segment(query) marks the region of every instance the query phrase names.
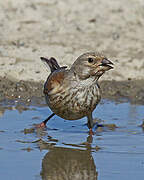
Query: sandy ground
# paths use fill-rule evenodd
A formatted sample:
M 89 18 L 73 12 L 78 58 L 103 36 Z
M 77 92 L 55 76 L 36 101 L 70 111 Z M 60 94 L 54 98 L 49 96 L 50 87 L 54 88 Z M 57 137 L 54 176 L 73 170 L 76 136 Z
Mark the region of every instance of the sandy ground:
M 46 79 L 48 73 L 45 67 L 39 59 L 40 56 L 53 56 L 57 58 L 60 64 L 66 64 L 70 66 L 77 57 L 81 54 L 88 51 L 103 51 L 109 59 L 111 59 L 115 64 L 115 69 L 104 76 L 103 79 L 126 80 L 129 78 L 144 79 L 144 9 L 144 0 L 133 0 L 129 1 L 125 0 L 117 1 L 119 0 L 83 0 L 60 0 L 62 1 L 54 0 L 28 0 L 6 0 L 0 2 L 0 76 L 16 80 L 33 80 L 38 82 Z
M 115 88 L 125 88 L 128 92 L 133 87 L 135 87 L 136 80 L 140 79 L 137 86 L 142 88 L 135 92 L 143 94 L 143 89 L 142 85 L 144 77 L 144 5 L 144 0 L 133 0 L 129 1 L 125 0 L 117 1 L 119 0 L 72 0 L 60 0 L 62 1 L 54 0 L 20 0 L 6 0 L 4 1 L 0 1 L 0 66 L 1 94 L 9 94 L 11 90 L 11 84 L 6 82 L 15 82 L 14 88 L 21 80 L 37 83 L 41 86 L 46 79 L 49 73 L 49 71 L 41 61 L 39 57 L 44 56 L 57 58 L 60 64 L 70 66 L 80 54 L 90 51 L 102 51 L 108 58 L 114 62 L 115 66 L 114 70 L 107 72 L 101 79 L 110 81 L 114 88 L 110 87 L 109 94 L 114 89 L 115 91 L 114 96 L 118 90 L 120 96 L 126 95 Z M 119 81 L 126 81 L 120 85 L 115 83 Z M 130 86 L 126 85 L 132 81 Z M 136 99 L 137 95 L 132 95 Z M 17 92 L 15 89 L 13 91 Z

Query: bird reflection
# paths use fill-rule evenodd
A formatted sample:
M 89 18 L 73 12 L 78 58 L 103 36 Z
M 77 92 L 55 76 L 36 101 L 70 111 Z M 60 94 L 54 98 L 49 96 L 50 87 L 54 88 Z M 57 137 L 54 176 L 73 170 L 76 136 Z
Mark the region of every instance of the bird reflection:
M 41 176 L 43 180 L 92 180 L 97 180 L 98 172 L 97 174 L 96 168 L 93 157 L 92 158 L 91 152 L 91 148 L 92 136 L 87 137 L 87 142 L 81 144 L 87 149 L 83 150 L 72 148 L 74 149 L 63 147 L 56 147 L 51 144 L 41 143 L 40 148 L 44 149 L 48 149 L 49 151 L 44 157 L 42 161 L 42 165 Z

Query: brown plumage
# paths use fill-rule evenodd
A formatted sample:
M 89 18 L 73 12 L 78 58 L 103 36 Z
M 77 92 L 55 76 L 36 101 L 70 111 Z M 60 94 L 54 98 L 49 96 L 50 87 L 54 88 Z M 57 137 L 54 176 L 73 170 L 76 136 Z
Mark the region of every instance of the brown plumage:
M 100 101 L 101 97 L 100 89 L 98 84 L 98 80 L 104 73 L 104 72 L 109 70 L 114 67 L 109 66 L 114 64 L 103 55 L 99 53 L 92 52 L 86 53 L 78 57 L 69 70 L 66 66 L 60 67 L 57 62 L 54 58 L 47 59 L 42 57 L 41 59 L 47 63 L 51 69 L 51 73 L 48 77 L 45 83 L 44 88 L 44 92 L 47 104 L 54 113 L 55 114 L 65 119 L 70 120 L 76 120 L 82 118 L 86 116 L 88 120 L 88 127 L 91 129 L 93 126 L 93 120 L 92 113 L 95 108 Z M 40 126 L 46 125 L 47 119 L 44 124 Z

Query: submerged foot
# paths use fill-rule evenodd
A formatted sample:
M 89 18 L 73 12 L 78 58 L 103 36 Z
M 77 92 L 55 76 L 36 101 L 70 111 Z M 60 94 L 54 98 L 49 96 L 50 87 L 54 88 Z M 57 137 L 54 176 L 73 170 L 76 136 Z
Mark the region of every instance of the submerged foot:
M 98 129 L 96 128 L 103 127 L 105 126 L 102 124 L 95 123 L 93 126 L 94 127 L 89 129 L 89 133 L 90 135 L 94 135 L 96 130 Z
M 39 123 L 41 124 L 36 124 L 35 127 L 38 128 L 46 128 L 46 124 L 43 122 Z
M 50 116 L 39 124 L 36 124 L 36 128 L 46 128 L 46 123 L 56 114 L 52 113 Z
M 94 135 L 93 129 L 91 127 L 89 130 L 89 135 L 92 135 L 90 136 Z

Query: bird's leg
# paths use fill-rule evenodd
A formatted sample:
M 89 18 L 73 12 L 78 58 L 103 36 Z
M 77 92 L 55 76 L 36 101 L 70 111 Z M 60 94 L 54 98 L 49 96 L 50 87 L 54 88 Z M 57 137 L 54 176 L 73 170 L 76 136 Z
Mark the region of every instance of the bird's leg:
M 89 129 L 93 127 L 93 122 L 92 113 L 91 113 L 87 115 L 88 125 L 88 127 Z
M 54 113 L 53 112 L 50 116 L 39 124 L 36 125 L 37 128 L 42 128 L 46 127 L 46 124 L 48 121 L 49 120 L 56 114 Z
M 92 112 L 87 115 L 87 119 L 88 123 L 87 122 L 88 126 L 90 135 L 93 135 L 93 130 L 92 132 L 93 125 L 93 121 Z
M 105 127 L 101 124 L 97 124 L 99 123 L 97 121 L 94 125 L 93 120 L 92 113 L 89 113 L 87 116 L 88 123 L 87 123 L 89 130 L 90 135 L 93 135 L 94 134 L 92 129 L 94 126 L 95 124 L 96 128 L 101 127 Z

